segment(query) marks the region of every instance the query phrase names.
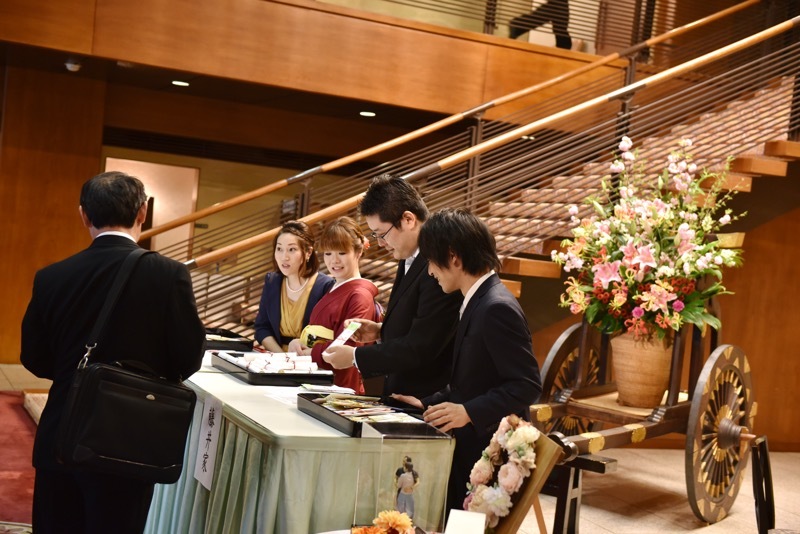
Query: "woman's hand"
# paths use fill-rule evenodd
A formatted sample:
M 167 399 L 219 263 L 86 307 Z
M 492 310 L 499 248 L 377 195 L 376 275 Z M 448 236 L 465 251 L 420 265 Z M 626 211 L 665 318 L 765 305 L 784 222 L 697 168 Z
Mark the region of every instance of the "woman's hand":
M 288 352 L 294 352 L 301 355 L 311 355 L 311 349 L 303 345 L 300 339 L 293 339 L 288 345 Z

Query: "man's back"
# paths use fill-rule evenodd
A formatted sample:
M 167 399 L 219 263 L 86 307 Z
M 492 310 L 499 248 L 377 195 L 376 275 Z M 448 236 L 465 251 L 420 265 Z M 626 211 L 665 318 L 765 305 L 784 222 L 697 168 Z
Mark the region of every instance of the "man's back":
M 52 448 L 67 393 L 78 362 L 85 352 L 85 345 L 116 274 L 128 253 L 138 246 L 131 240 L 117 235 L 99 236 L 88 249 L 39 271 L 35 278 L 33 296 L 22 323 L 22 363 L 37 376 L 51 378 L 53 382 L 37 435 L 34 457 L 34 466 L 55 466 L 55 459 Z M 92 361 L 136 360 L 145 363 L 161 375 L 171 379 L 186 378 L 200 367 L 205 332 L 196 312 L 189 274 L 183 265 L 156 254 L 148 254 L 140 259 L 109 318 L 96 350 L 92 354 Z

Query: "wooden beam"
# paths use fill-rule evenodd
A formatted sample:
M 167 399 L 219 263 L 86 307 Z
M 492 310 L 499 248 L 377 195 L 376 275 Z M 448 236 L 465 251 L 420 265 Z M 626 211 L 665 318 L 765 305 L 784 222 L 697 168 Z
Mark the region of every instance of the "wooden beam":
M 522 282 L 520 281 L 505 279 L 501 279 L 501 281 L 511 293 L 515 298 L 519 298 L 521 295 L 521 290 Z
M 786 176 L 787 170 L 787 162 L 783 160 L 757 156 L 748 156 L 735 158 L 731 165 L 731 171 L 735 173 L 740 173 L 754 175 L 781 176 Z
M 546 260 L 538 260 L 510 257 L 503 260 L 501 271 L 506 274 L 512 274 L 526 276 L 532 276 L 548 278 L 560 278 L 561 271 L 561 267 L 552 261 Z
M 767 156 L 794 160 L 796 159 L 800 159 L 800 142 L 786 141 L 770 141 L 765 144 L 764 152 Z
M 744 174 L 730 173 L 726 173 L 726 174 L 720 183 L 720 191 L 729 191 L 750 192 L 752 189 L 752 177 Z M 707 189 L 711 188 L 718 178 L 715 177 L 709 177 L 700 184 L 702 188 Z

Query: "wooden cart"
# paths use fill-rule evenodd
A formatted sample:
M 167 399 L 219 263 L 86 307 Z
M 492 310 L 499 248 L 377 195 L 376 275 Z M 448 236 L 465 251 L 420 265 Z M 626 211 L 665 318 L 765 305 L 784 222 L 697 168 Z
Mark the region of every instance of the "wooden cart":
M 554 439 L 560 442 L 565 453 L 554 532 L 577 532 L 580 501 L 580 470 L 605 472 L 609 466 L 605 459 L 595 456 L 599 451 L 675 432 L 686 434 L 685 469 L 688 500 L 695 515 L 705 522 L 714 523 L 727 516 L 741 486 L 749 453 L 747 445 L 756 412 L 756 404 L 753 398 L 750 367 L 744 352 L 738 346 L 718 345 L 718 333 L 712 329 L 704 339 L 696 327 L 686 328 L 675 335 L 668 392 L 662 405 L 645 410 L 620 406 L 616 403 L 616 386 L 611 379 L 610 367 L 611 351 L 607 335 L 602 335 L 584 321 L 569 328 L 560 336 L 549 353 L 542 369 L 543 387 L 541 403 L 531 407 L 532 420 Z M 680 392 L 684 360 L 688 352 L 688 391 Z

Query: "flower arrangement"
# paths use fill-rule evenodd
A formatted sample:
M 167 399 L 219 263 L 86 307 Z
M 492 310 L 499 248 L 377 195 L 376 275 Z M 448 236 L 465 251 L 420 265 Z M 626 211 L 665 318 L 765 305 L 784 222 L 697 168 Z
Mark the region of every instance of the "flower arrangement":
M 663 339 L 687 323 L 718 328 L 721 322 L 706 309 L 709 299 L 716 295 L 729 293 L 722 284 L 721 268 L 741 265 L 741 249 L 723 249 L 713 235 L 724 226 L 744 215 L 733 216 L 725 205 L 732 193 L 722 194 L 720 184 L 725 175 L 701 171 L 699 179 L 694 178 L 698 170 L 690 155 L 691 139 L 682 139 L 677 149 L 669 154 L 666 167 L 656 179 L 646 176 L 628 137 L 623 137 L 619 147 L 619 155 L 610 166 L 612 175 L 602 178 L 602 196 L 588 198 L 586 202 L 595 211 L 589 217 L 579 218 L 577 206 L 570 206 L 573 238 L 562 241 L 563 251 L 553 251 L 552 259 L 570 273 L 560 304 L 575 314 L 584 313 L 587 321 L 606 333 L 631 332 L 636 340 Z M 701 187 L 701 183 L 713 185 L 705 192 Z
M 414 534 L 414 529 L 411 518 L 407 514 L 393 510 L 387 510 L 379 513 L 377 518 L 372 521 L 374 526 L 354 527 L 351 530 L 351 534 Z
M 464 509 L 470 511 L 484 513 L 486 517 L 486 528 L 494 528 L 498 523 L 500 518 L 508 515 L 512 506 L 512 498 L 520 489 L 524 481 L 536 467 L 535 460 L 534 444 L 541 434 L 534 426 L 514 415 L 503 418 L 489 445 L 482 453 L 481 457 L 475 464 L 470 474 L 469 492 L 464 502 Z

